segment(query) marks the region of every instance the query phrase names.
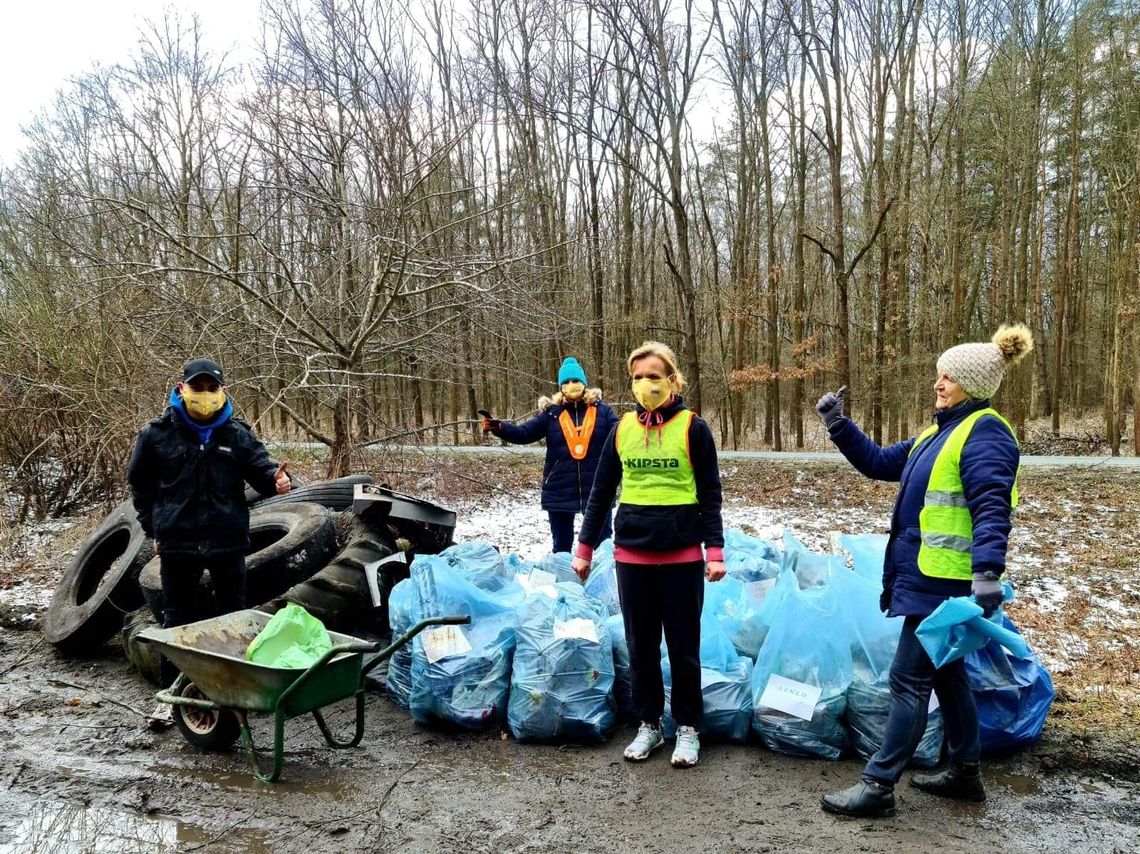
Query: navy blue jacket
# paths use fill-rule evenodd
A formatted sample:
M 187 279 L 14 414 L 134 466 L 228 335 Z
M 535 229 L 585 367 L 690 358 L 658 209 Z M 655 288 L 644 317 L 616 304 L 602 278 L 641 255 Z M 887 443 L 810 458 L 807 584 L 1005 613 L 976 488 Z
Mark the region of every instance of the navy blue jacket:
M 542 439 L 546 439 L 547 449 L 542 478 L 541 507 L 546 511 L 584 513 L 606 439 L 619 421 L 618 416 L 612 408 L 599 400 L 592 403 L 580 401 L 547 405 L 535 416 L 519 425 L 503 421 L 495 434 L 507 442 L 514 444 L 529 444 Z M 567 410 L 576 426 L 582 425 L 588 406 L 596 406 L 595 424 L 584 459 L 578 461 L 572 457 L 559 422 L 560 414 Z
M 715 443 L 711 430 L 703 419 L 695 414 L 690 423 L 688 437 L 698 501 L 696 505 L 652 506 L 620 504 L 614 523 L 614 544 L 629 548 L 656 551 L 669 551 L 703 543 L 706 548 L 723 547 L 722 494 Z M 622 478 L 622 462 L 617 449 L 616 427 L 606 441 L 578 541 L 596 549 L 601 539 L 603 525 Z M 659 411 L 667 422 L 686 408 L 681 395 L 675 395 L 672 401 Z M 645 411 L 639 404 L 637 412 Z
M 162 554 L 189 554 L 205 557 L 249 550 L 249 509 L 245 497 L 246 481 L 266 497 L 277 494 L 274 476 L 277 466 L 249 425 L 224 413 L 206 437 L 184 410 L 176 394 L 171 396 L 171 403 L 162 415 L 149 423 L 138 435 L 127 471 L 138 519 L 146 536 L 158 541 Z
M 893 510 L 883 572 L 883 586 L 891 615 L 927 616 L 948 597 L 967 596 L 971 594 L 971 582 L 923 576 L 917 563 L 920 540 L 919 518 L 935 458 L 953 429 L 966 415 L 990 405 L 989 401 L 968 400 L 934 415 L 939 431 L 921 444 L 914 456 L 908 456 L 916 440 L 910 439 L 883 448 L 867 436 L 846 416 L 830 427 L 830 437 L 847 459 L 860 473 L 877 480 L 901 482 Z M 977 421 L 962 451 L 960 473 L 973 527 L 972 571 L 1004 573 L 1011 520 L 1010 496 L 1019 465 L 1019 448 L 1012 434 L 996 417 L 984 416 Z

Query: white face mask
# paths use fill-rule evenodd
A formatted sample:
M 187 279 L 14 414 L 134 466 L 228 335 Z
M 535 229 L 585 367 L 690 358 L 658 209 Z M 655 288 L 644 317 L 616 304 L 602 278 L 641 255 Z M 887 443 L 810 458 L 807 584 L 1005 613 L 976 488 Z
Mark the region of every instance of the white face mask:
M 575 401 L 580 399 L 584 396 L 585 387 L 583 383 L 576 381 L 570 381 L 560 386 L 564 396 L 571 401 Z

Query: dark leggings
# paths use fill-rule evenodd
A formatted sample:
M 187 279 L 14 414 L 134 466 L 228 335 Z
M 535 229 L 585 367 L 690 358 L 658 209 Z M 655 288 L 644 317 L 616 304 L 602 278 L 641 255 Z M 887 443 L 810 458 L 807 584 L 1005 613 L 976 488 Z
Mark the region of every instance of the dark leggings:
M 704 590 L 704 562 L 698 561 L 678 564 L 643 564 L 617 563 L 618 588 L 631 662 L 634 712 L 640 721 L 650 723 L 660 722 L 664 709 L 664 690 L 661 663 L 661 638 L 664 631 L 671 671 L 671 712 L 678 726 L 700 727 L 703 714 L 700 655 L 700 623 Z

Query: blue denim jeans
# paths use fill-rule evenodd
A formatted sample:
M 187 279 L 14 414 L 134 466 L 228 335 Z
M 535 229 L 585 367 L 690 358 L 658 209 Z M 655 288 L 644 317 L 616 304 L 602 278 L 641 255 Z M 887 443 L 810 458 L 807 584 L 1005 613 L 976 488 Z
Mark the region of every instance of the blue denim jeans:
M 980 741 L 976 703 L 968 683 L 964 661 L 960 659 L 937 670 L 914 633 L 922 617 L 906 616 L 898 647 L 890 672 L 890 703 L 883 744 L 867 765 L 863 774 L 865 780 L 889 787 L 897 782 L 911 759 L 926 729 L 931 691 L 937 694 L 943 716 L 946 746 L 951 760 L 976 763 L 980 756 Z
M 575 513 L 570 511 L 548 511 L 553 544 L 552 551 L 556 553 L 561 552 L 569 552 L 573 551 Z M 600 542 L 612 536 L 612 521 L 611 514 L 607 513 L 604 523 Z

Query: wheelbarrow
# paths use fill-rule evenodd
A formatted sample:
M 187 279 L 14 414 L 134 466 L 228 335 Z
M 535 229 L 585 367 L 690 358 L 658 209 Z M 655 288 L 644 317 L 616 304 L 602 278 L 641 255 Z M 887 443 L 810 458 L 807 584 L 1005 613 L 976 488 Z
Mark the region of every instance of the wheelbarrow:
M 436 617 L 422 620 L 386 647 L 343 634 L 329 632 L 333 647 L 308 668 L 279 668 L 247 661 L 244 654 L 252 641 L 271 619 L 269 614 L 250 609 L 169 629 L 149 628 L 137 635 L 140 641 L 152 644 L 181 671 L 172 686 L 156 694 L 157 700 L 173 705 L 175 722 L 186 741 L 204 750 L 226 750 L 240 737 L 257 779 L 268 784 L 279 780 L 283 764 L 285 720 L 311 713 L 328 745 L 337 749 L 356 747 L 362 739 L 364 726 L 364 676 L 427 627 L 470 623 L 469 616 Z M 271 772 L 264 774 L 246 716 L 251 712 L 270 713 L 274 718 L 274 746 Z M 341 740 L 332 734 L 321 712 L 321 708 L 351 697 L 356 697 L 355 730 L 351 740 Z M 374 653 L 376 657 L 365 665 L 363 656 Z

